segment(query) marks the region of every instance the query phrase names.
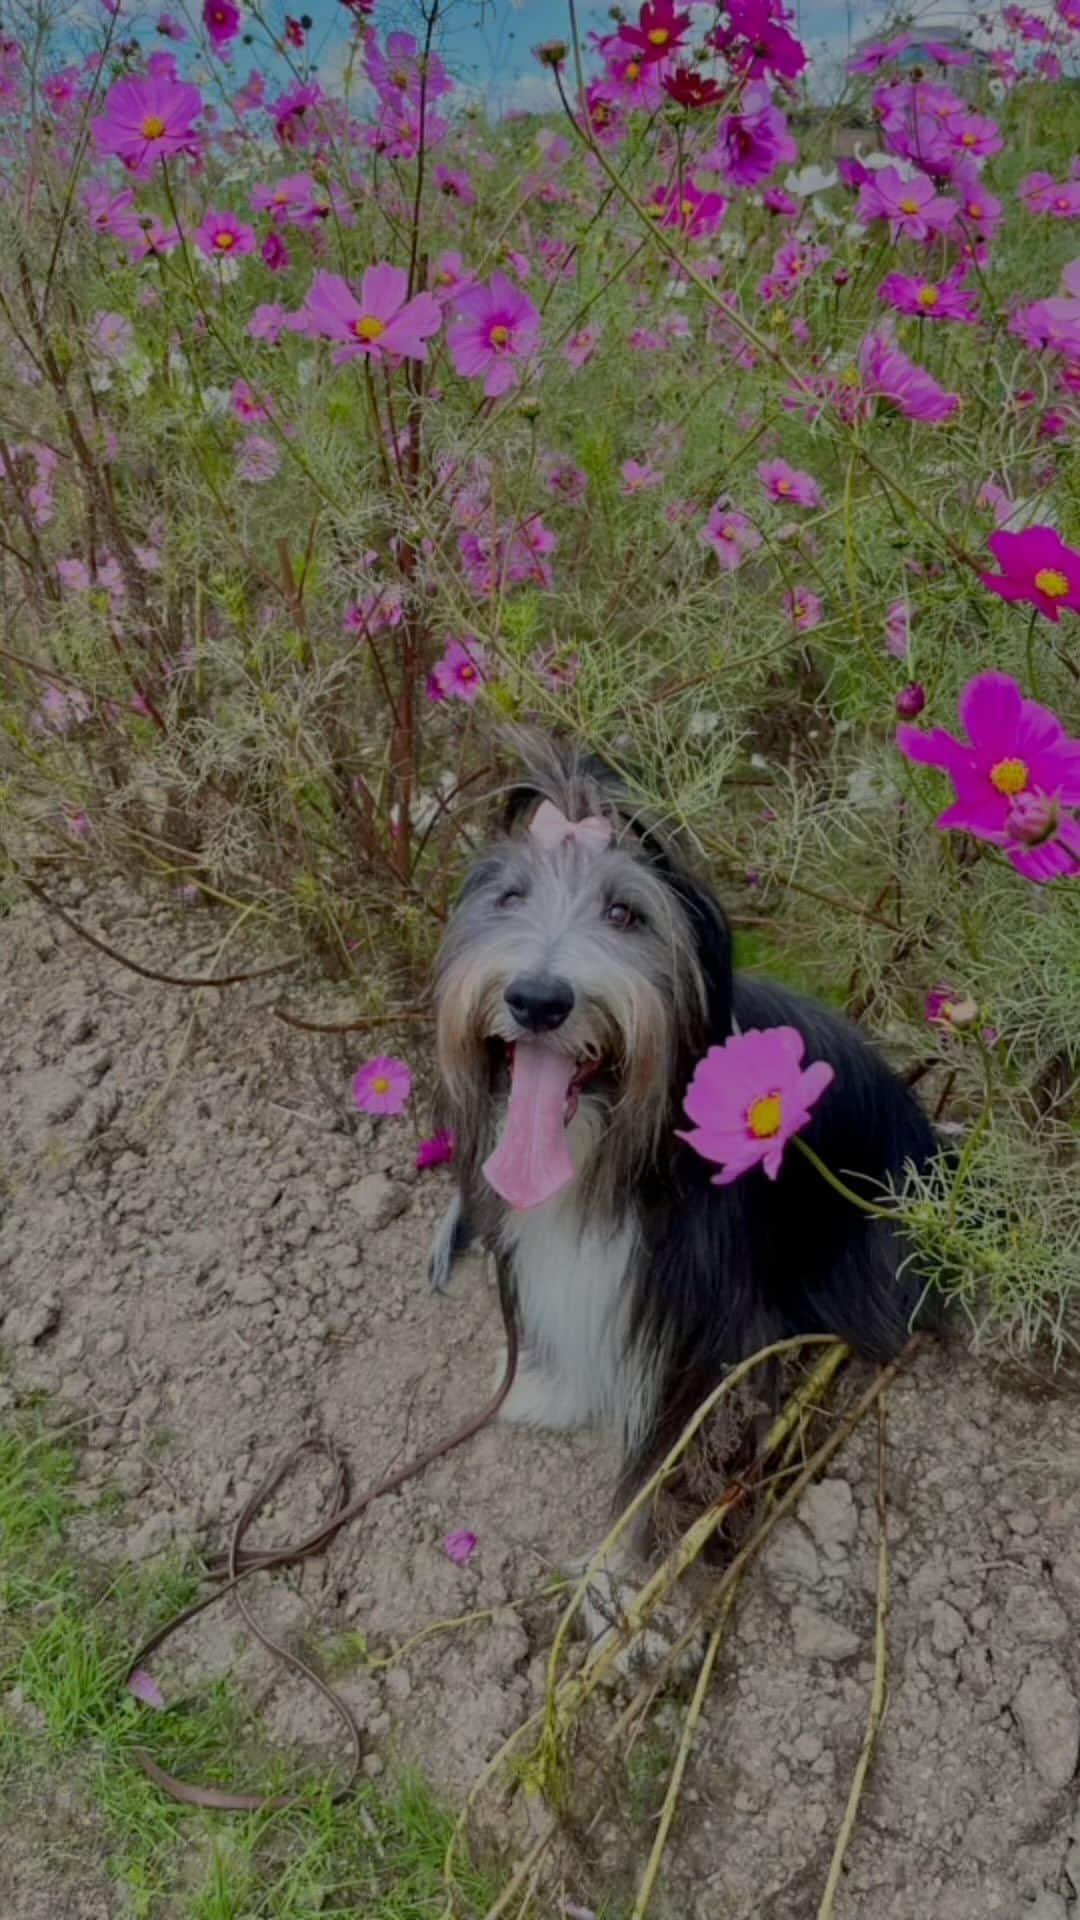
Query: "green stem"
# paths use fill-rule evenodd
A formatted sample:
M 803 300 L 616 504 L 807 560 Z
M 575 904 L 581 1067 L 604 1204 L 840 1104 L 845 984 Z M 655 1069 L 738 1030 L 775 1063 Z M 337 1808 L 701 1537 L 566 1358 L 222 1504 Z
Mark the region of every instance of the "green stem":
M 895 1221 L 895 1208 L 885 1207 L 869 1201 L 855 1192 L 838 1177 L 800 1135 L 796 1134 L 792 1136 L 793 1143 L 827 1183 L 832 1188 L 845 1199 L 872 1217 Z

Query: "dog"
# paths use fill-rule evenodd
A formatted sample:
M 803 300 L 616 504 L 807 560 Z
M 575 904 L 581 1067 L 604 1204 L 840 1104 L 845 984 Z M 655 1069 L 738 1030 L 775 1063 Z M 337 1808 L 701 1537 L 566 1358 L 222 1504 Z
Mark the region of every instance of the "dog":
M 803 1134 L 819 1157 L 859 1193 L 880 1202 L 912 1166 L 925 1170 L 938 1149 L 933 1130 L 914 1098 L 858 1030 L 835 1012 L 764 979 L 733 974 L 731 933 L 721 905 L 681 852 L 678 837 L 650 819 L 602 762 L 571 747 L 529 739 L 524 772 L 508 794 L 499 833 L 471 865 L 451 914 L 436 965 L 437 1046 L 447 1122 L 454 1130 L 457 1192 L 437 1236 L 428 1270 L 432 1286 L 445 1291 L 455 1260 L 477 1240 L 492 1253 L 515 1306 L 521 1360 L 500 1418 L 555 1429 L 600 1421 L 615 1428 L 623 1454 L 615 1501 L 620 1511 L 668 1452 L 695 1410 L 734 1365 L 789 1335 L 834 1334 L 879 1361 L 895 1356 L 929 1306 L 926 1287 L 900 1231 L 839 1195 L 797 1149 L 789 1146 L 774 1182 L 756 1168 L 726 1186 L 680 1135 L 684 1094 L 701 1056 L 739 1032 L 787 1025 L 805 1037 L 807 1061 L 828 1061 L 834 1075 Z

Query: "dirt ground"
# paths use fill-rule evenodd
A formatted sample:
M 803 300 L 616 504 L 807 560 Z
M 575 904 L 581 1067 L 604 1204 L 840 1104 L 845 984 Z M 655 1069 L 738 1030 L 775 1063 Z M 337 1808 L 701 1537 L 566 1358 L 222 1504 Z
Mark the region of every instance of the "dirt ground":
M 78 1524 L 86 1552 L 146 1561 L 174 1542 L 222 1543 L 226 1523 L 278 1453 L 308 1433 L 332 1434 L 362 1482 L 454 1425 L 487 1396 L 500 1339 L 497 1306 L 482 1264 L 461 1268 L 448 1300 L 426 1293 L 423 1264 L 449 1186 L 445 1172 L 413 1173 L 414 1124 L 358 1121 L 348 1104 L 348 1072 L 370 1047 L 291 1033 L 270 1017 L 278 981 L 196 996 L 137 979 L 97 955 L 35 907 L 0 924 L 5 959 L 0 980 L 0 1341 L 11 1366 L 0 1409 L 15 1389 L 40 1388 L 89 1417 L 81 1485 L 122 1490 L 119 1515 L 88 1511 Z M 1075 1397 L 1034 1370 L 1002 1370 L 970 1356 L 960 1336 L 924 1355 L 889 1395 L 890 1622 L 888 1711 L 836 1908 L 837 1920 L 1065 1920 L 1080 1913 L 1080 1432 Z M 273 1627 L 325 1638 L 353 1630 L 376 1649 L 476 1608 L 496 1609 L 492 1621 L 429 1639 L 384 1675 L 355 1670 L 341 1683 L 362 1724 L 370 1777 L 401 1756 L 418 1762 L 437 1789 L 458 1794 L 536 1701 L 552 1607 L 520 1603 L 595 1542 L 607 1509 L 613 1458 L 601 1439 L 490 1428 L 258 1602 Z M 696 1920 L 813 1920 L 864 1727 L 871 1673 L 876 1548 L 874 1434 L 858 1434 L 755 1570 L 712 1687 L 663 1886 L 660 1909 Z M 236 1620 L 223 1612 L 190 1630 L 159 1664 L 159 1675 L 250 1672 L 272 1736 L 339 1753 L 336 1725 L 303 1688 L 237 1651 Z M 220 934 L 199 912 L 146 909 L 117 889 L 85 897 L 77 883 L 62 899 L 121 948 L 181 973 L 206 970 Z M 4 1920 L 67 1912 L 113 1920 L 108 1881 L 61 1908 L 47 1860 L 27 1854 L 24 1830 L 16 1883 L 0 1900 Z M 279 1536 L 309 1526 L 318 1489 L 311 1481 L 282 1500 L 269 1526 Z M 459 1527 L 479 1536 L 472 1558 L 454 1566 L 440 1541 Z M 428 1033 L 417 1026 L 413 1062 L 423 1068 Z M 296 994 L 296 1009 L 318 1014 L 318 996 Z M 598 1907 L 602 1885 L 579 1894 Z

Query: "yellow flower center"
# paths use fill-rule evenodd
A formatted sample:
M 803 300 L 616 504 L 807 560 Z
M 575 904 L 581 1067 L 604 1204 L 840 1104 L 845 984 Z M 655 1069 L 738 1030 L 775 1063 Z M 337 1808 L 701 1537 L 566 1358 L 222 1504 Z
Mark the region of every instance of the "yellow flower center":
M 931 309 L 938 304 L 939 296 L 939 291 L 935 286 L 925 285 L 919 289 L 916 297 L 917 305 L 925 309 Z
M 969 202 L 965 210 L 968 216 L 973 219 L 980 219 L 983 215 L 984 210 L 982 202 Z
M 670 37 L 669 29 L 662 27 L 656 27 L 648 31 L 647 37 L 651 45 L 658 47 L 666 45 Z
M 1064 573 L 1054 568 L 1044 568 L 1037 571 L 1034 577 L 1034 584 L 1038 590 L 1051 599 L 1063 597 L 1069 592 L 1069 582 Z
M 148 140 L 158 139 L 164 135 L 166 128 L 164 119 L 156 114 L 149 114 L 140 122 L 140 131 L 143 137 Z
M 786 479 L 778 479 L 776 482 L 776 491 L 780 494 L 786 494 L 790 492 L 792 483 Z
M 1057 209 L 1064 211 L 1068 210 L 1070 204 L 1068 199 L 1064 196 L 1057 198 L 1056 205 Z
M 371 1083 L 371 1090 L 375 1093 L 382 1095 L 389 1091 L 389 1079 L 385 1076 L 381 1075 L 375 1077 Z
M 506 344 L 510 336 L 510 328 L 503 323 L 496 323 L 489 330 L 489 341 L 491 345 L 500 346 Z
M 1029 771 L 1027 764 L 1019 758 L 1007 758 L 995 764 L 990 771 L 990 782 L 998 792 L 1010 796 L 1024 791 L 1028 785 Z
M 354 332 L 359 339 L 366 341 L 375 341 L 385 332 L 385 323 L 373 316 L 364 315 L 354 322 Z
M 223 230 L 214 235 L 214 245 L 216 249 L 226 252 L 232 248 L 235 242 L 235 235 L 227 230 Z
M 631 82 L 635 82 L 640 75 L 641 70 L 640 63 L 636 61 L 630 61 L 626 66 L 624 75 L 625 79 Z
M 400 90 L 405 90 L 408 85 L 408 74 L 406 70 L 400 68 L 391 73 L 391 81 L 394 86 Z
M 460 667 L 459 672 L 460 679 L 467 682 L 474 680 L 477 676 L 477 672 L 476 668 L 467 664 Z
M 960 145 L 970 147 L 976 144 L 976 136 L 971 132 L 965 132 L 961 137 Z
M 749 1131 L 755 1138 L 763 1139 L 775 1136 L 780 1129 L 782 1110 L 780 1096 L 775 1093 L 754 1100 L 747 1110 L 746 1119 Z
M 913 198 L 909 197 L 899 201 L 900 211 L 907 215 L 914 215 L 918 213 L 919 209 L 919 202 Z
M 695 209 L 694 204 L 691 200 L 685 198 L 680 201 L 680 210 L 683 217 L 688 218 L 694 213 Z

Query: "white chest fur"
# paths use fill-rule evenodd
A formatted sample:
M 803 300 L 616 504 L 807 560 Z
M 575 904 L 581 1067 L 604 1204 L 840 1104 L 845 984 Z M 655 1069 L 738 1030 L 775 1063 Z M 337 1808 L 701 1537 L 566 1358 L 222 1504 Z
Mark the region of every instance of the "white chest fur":
M 631 1445 L 649 1414 L 648 1370 L 627 1348 L 633 1267 L 640 1241 L 632 1214 L 614 1226 L 591 1224 L 583 1209 L 580 1179 L 537 1208 L 506 1215 L 500 1238 L 513 1263 L 522 1333 L 522 1353 L 517 1381 L 503 1416 L 523 1423 L 565 1428 L 595 1421 L 616 1424 Z M 589 1148 L 590 1115 L 584 1112 L 574 1121 L 570 1135 L 571 1151 L 579 1166 Z

